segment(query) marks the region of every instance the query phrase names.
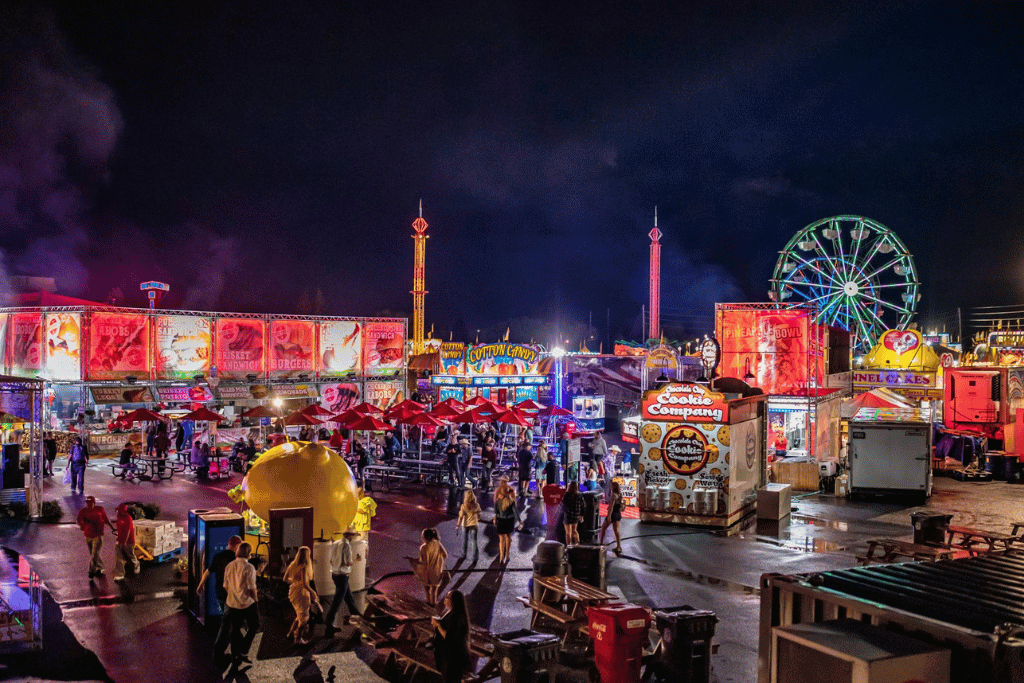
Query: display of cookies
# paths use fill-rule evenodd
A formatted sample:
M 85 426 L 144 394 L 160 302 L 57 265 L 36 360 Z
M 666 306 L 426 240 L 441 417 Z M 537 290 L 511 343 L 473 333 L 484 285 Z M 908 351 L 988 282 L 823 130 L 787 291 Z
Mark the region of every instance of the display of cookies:
M 697 425 L 700 429 L 706 433 L 712 433 L 715 429 L 715 424 L 700 423 L 702 424 Z
M 669 507 L 673 509 L 677 509 L 683 507 L 683 499 L 682 494 L 672 492 L 669 496 Z
M 717 439 L 720 444 L 724 446 L 730 446 L 731 433 L 729 425 L 722 425 L 719 429 L 717 435 Z
M 662 435 L 662 429 L 658 424 L 648 423 L 642 427 L 641 433 L 643 440 L 649 443 L 655 443 L 660 442 Z
M 677 489 L 684 490 L 687 486 L 687 479 L 677 478 L 674 483 L 674 485 Z
M 650 448 L 648 452 L 648 456 L 650 460 L 655 461 L 660 461 L 662 458 L 662 450 L 659 448 Z
M 646 468 L 645 467 L 643 463 L 638 464 L 638 474 L 643 474 Z
M 722 474 L 722 471 L 718 468 L 715 468 L 711 469 L 710 474 L 713 476 L 718 476 Z

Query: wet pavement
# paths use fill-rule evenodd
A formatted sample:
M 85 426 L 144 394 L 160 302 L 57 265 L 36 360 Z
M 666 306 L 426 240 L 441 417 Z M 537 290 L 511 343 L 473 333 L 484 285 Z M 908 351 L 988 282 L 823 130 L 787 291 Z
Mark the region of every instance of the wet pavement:
M 714 659 L 714 681 L 748 681 L 756 679 L 759 577 L 765 572 L 802 573 L 854 566 L 870 537 L 911 538 L 910 513 L 920 509 L 953 514 L 955 523 L 1009 532 L 1009 524 L 1019 516 L 1024 487 L 997 482 L 961 482 L 938 477 L 935 494 L 924 507 L 888 501 L 853 501 L 817 494 L 794 496 L 793 514 L 781 523 L 750 520 L 728 534 L 622 520 L 623 557 L 608 556 L 608 590 L 635 604 L 660 608 L 686 605 L 715 611 L 719 619 L 715 640 L 720 649 Z M 26 555 L 48 589 L 43 655 L 0 663 L 0 678 L 7 680 L 220 681 L 211 661 L 213 634 L 189 616 L 182 607 L 184 588 L 171 563 L 146 567 L 141 575 L 118 586 L 108 575 L 91 583 L 86 576 L 87 551 L 73 519 L 85 499 L 65 495 L 69 487 L 47 480 L 44 497 L 59 500 L 66 512 L 62 524 L 0 522 L 0 543 Z M 369 578 L 378 590 L 423 594 L 403 557 L 417 554 L 420 529 L 435 526 L 450 554 L 451 584 L 467 594 L 473 622 L 499 634 L 527 627 L 529 614 L 516 597 L 528 595 L 534 548 L 550 534 L 542 502 L 530 499 L 523 508 L 528 530 L 513 537 L 512 559 L 504 570 L 495 562 L 498 538 L 489 524 L 481 527 L 481 559 L 474 567 L 459 558 L 462 546 L 445 488 L 410 485 L 396 492 L 373 494 L 380 505 L 370 538 Z M 287 604 L 265 606 L 264 632 L 252 650 L 255 665 L 232 678 L 251 681 L 328 681 L 330 675 L 350 681 L 381 681 L 382 661 L 347 628 L 330 640 L 320 637 L 322 626 L 315 627 L 313 644 L 300 648 L 283 642 L 291 615 Z M 87 474 L 86 490 L 110 511 L 124 500 L 160 503 L 162 519 L 172 519 L 182 527 L 189 509 L 231 505 L 225 493 L 240 477 L 214 483 L 198 483 L 186 475 L 169 482 L 126 482 L 110 477 L 108 463 L 96 459 Z M 587 680 L 580 672 L 564 670 L 559 681 Z M 483 496 L 484 519 L 489 519 L 490 498 Z M 103 548 L 109 564 L 112 550 Z

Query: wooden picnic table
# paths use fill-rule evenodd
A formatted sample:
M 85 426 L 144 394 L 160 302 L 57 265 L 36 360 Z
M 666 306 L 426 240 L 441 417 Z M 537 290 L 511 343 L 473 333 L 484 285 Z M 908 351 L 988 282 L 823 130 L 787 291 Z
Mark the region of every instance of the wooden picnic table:
M 543 618 L 553 621 L 563 630 L 563 644 L 572 631 L 576 631 L 587 621 L 586 609 L 591 606 L 608 604 L 620 600 L 616 596 L 577 579 L 566 576 L 535 577 L 533 582 L 541 587 L 540 599 L 519 598 L 520 602 L 532 609 L 531 629 Z
M 907 558 L 919 561 L 932 561 L 952 559 L 956 549 L 945 546 L 928 546 L 891 538 L 868 539 L 868 550 L 865 556 L 857 558 L 861 565 L 867 565 L 873 562 L 882 563 L 891 563 L 896 561 L 900 558 Z
M 947 540 L 949 545 L 968 550 L 973 554 L 980 552 L 986 552 L 990 553 L 1008 551 L 1013 543 L 1020 540 L 1024 537 L 960 526 L 950 525 L 947 530 Z M 987 545 L 987 548 L 981 549 L 976 548 L 977 545 Z
M 1021 528 L 1024 528 L 1024 521 L 1013 521 L 1012 524 L 1012 535 L 1017 536 L 1019 535 L 1018 532 Z

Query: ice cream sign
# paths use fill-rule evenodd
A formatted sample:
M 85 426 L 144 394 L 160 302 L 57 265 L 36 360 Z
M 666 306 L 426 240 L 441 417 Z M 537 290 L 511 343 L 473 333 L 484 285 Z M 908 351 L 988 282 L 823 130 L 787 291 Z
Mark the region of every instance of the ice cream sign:
M 728 407 L 724 396 L 710 391 L 702 385 L 693 383 L 668 384 L 660 389 L 647 391 L 644 395 L 642 407 L 643 420 L 686 422 L 712 422 L 719 423 L 728 421 Z

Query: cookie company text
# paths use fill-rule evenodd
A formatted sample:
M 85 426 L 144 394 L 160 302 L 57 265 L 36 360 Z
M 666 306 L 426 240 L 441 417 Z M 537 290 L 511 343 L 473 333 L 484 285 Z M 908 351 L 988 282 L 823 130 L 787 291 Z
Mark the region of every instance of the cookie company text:
M 648 407 L 648 413 L 653 416 L 666 416 L 679 417 L 686 419 L 693 417 L 699 417 L 708 418 L 714 421 L 721 421 L 724 416 L 723 410 L 719 408 L 707 408 L 716 402 L 710 397 L 693 394 L 675 394 L 663 393 L 657 396 L 656 403 Z

